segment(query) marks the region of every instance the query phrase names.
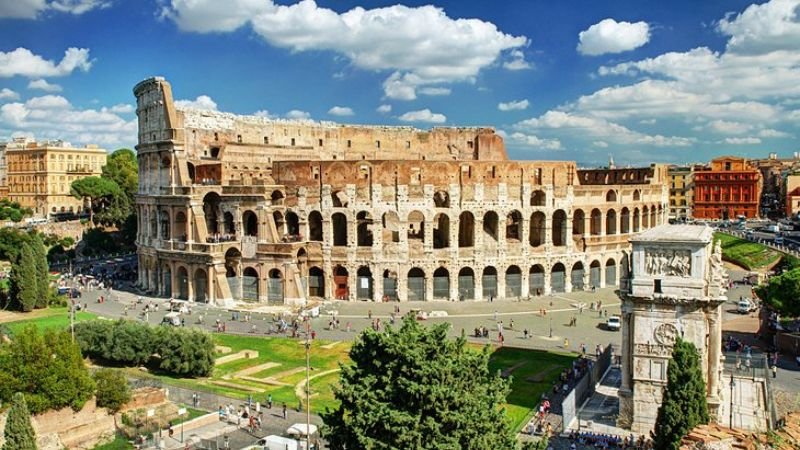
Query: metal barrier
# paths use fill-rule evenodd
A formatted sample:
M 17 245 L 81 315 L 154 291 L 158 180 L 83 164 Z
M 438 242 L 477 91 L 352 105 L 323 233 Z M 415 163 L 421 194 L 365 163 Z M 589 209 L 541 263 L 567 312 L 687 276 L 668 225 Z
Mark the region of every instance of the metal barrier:
M 571 422 L 577 417 L 580 406 L 593 394 L 596 384 L 599 383 L 606 372 L 611 365 L 614 354 L 614 349 L 612 345 L 608 345 L 603 351 L 597 359 L 593 361 L 591 368 L 575 383 L 561 403 L 562 417 L 562 431 L 566 431 Z

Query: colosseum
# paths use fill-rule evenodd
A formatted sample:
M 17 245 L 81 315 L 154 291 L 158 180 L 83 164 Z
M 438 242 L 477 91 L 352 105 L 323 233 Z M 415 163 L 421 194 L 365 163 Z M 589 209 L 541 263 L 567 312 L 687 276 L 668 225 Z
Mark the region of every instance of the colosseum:
M 535 296 L 618 285 L 628 273 L 631 234 L 664 222 L 669 198 L 665 166 L 580 170 L 573 161 L 508 161 L 502 137 L 490 128 L 431 128 L 344 125 L 328 122 L 294 121 L 176 108 L 169 83 L 162 78 L 150 78 L 137 84 L 139 194 L 137 198 L 139 265 L 138 285 L 156 295 L 220 304 L 241 300 L 273 304 L 301 304 L 316 298 L 376 301 L 474 301 Z

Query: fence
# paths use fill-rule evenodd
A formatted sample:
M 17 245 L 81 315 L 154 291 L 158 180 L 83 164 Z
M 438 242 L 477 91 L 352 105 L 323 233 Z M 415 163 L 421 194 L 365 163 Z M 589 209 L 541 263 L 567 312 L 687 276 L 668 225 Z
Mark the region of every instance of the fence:
M 724 372 L 722 382 L 732 377 L 743 378 L 750 378 L 754 381 L 760 380 L 764 380 L 766 411 L 768 415 L 770 429 L 774 428 L 778 420 L 771 379 L 771 367 L 767 355 L 757 350 L 753 351 L 751 350 L 750 354 L 735 352 L 724 352 Z
M 593 394 L 595 386 L 601 379 L 611 365 L 614 352 L 613 346 L 608 345 L 593 363 L 588 371 L 584 373 L 567 395 L 562 401 L 561 407 L 562 411 L 562 431 L 566 431 L 570 424 L 577 416 L 580 406 Z

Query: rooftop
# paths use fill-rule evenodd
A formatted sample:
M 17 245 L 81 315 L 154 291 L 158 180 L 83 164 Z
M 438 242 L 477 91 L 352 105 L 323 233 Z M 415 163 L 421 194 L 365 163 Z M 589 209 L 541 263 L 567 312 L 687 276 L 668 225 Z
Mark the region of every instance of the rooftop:
M 712 229 L 705 225 L 672 225 L 666 224 L 657 226 L 646 231 L 631 239 L 632 242 L 701 242 L 706 243 L 711 241 L 713 234 Z

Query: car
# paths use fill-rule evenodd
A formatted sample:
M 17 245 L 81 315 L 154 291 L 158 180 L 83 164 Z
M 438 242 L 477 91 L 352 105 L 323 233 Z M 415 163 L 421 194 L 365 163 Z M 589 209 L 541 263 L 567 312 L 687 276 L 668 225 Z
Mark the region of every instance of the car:
M 59 287 L 58 290 L 58 295 L 64 295 L 71 298 L 81 298 L 82 295 L 80 290 L 76 288 L 63 287 Z
M 606 324 L 606 329 L 612 331 L 619 331 L 621 327 L 621 320 L 619 316 L 614 315 L 608 318 Z
M 162 319 L 161 325 L 171 326 L 175 326 L 177 327 L 182 325 L 182 321 L 179 312 L 168 312 Z
M 755 304 L 749 300 L 744 299 L 737 302 L 737 312 L 741 314 L 748 314 L 756 310 L 757 308 Z

